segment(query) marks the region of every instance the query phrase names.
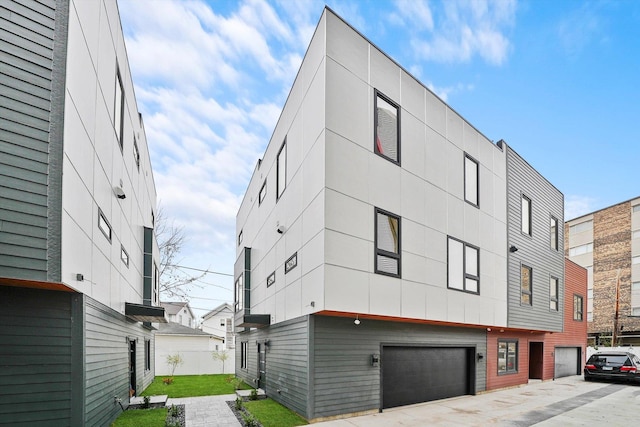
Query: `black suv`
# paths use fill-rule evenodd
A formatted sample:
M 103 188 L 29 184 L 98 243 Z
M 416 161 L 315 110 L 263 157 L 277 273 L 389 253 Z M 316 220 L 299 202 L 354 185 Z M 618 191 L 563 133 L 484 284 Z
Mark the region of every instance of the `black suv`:
M 621 351 L 603 351 L 592 355 L 585 364 L 584 371 L 584 380 L 589 381 L 596 379 L 632 381 L 640 384 L 640 358 L 633 353 Z

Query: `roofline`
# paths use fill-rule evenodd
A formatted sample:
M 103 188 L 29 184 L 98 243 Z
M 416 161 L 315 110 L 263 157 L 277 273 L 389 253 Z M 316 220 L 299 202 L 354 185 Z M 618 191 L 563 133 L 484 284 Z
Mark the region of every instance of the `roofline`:
M 613 207 L 627 203 L 629 203 L 633 201 L 633 200 L 640 199 L 640 196 L 637 196 L 630 199 L 617 203 L 613 204 L 586 214 L 567 220 L 565 220 L 565 223 L 586 217 L 587 216 L 592 215 Z

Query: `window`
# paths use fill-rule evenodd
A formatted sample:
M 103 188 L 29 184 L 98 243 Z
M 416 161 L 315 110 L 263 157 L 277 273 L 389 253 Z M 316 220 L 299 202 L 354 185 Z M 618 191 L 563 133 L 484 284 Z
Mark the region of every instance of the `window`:
M 636 205 L 632 207 L 632 211 L 633 213 L 640 212 L 640 205 Z
M 154 280 L 153 289 L 153 302 L 152 302 L 154 306 L 158 306 L 159 304 L 159 270 L 156 263 L 154 261 L 154 275 L 153 282 Z
M 531 199 L 523 195 L 522 194 L 521 209 L 521 221 L 522 219 L 521 229 L 522 233 L 526 234 L 530 236 L 532 235 L 532 220 L 531 215 L 532 212 L 531 207 Z
M 235 297 L 235 311 L 237 312 L 243 310 L 244 306 L 243 304 L 244 298 L 243 276 L 241 274 L 236 281 L 235 284 L 235 290 L 236 288 Z
M 151 221 L 153 227 L 155 224 L 155 216 L 153 211 L 151 211 Z
M 400 217 L 377 208 L 375 210 L 375 246 L 376 250 L 375 257 L 375 271 L 376 273 L 399 277 L 401 273 L 400 268 Z
M 267 184 L 266 180 L 265 180 L 260 190 L 259 195 L 259 205 L 263 202 L 266 196 L 266 191 L 267 189 L 266 184 Z
M 150 340 L 146 340 L 144 341 L 145 361 L 145 371 L 150 371 L 151 369 L 151 342 Z
M 99 209 L 98 227 L 108 240 L 110 243 L 112 239 L 112 229 L 103 212 Z
M 297 252 L 290 257 L 289 257 L 285 263 L 285 274 L 289 272 L 294 269 L 297 265 Z M 275 281 L 275 277 L 274 275 L 274 279 Z
M 583 319 L 583 297 L 578 295 L 574 295 L 574 314 L 573 316 L 574 320 L 578 321 L 582 321 Z
M 136 139 L 134 137 L 133 144 L 133 152 L 134 160 L 136 164 L 138 170 L 139 172 L 140 166 L 140 155 L 139 150 Z
M 576 224 L 570 226 L 569 231 L 570 234 L 582 232 L 587 231 L 589 231 L 593 229 L 593 222 L 594 221 L 591 220 L 587 221 Z
M 550 310 L 554 311 L 558 311 L 558 302 L 559 286 L 559 282 L 558 278 L 552 277 L 550 279 Z
M 451 237 L 448 237 L 448 288 L 479 294 L 479 249 L 476 247 Z
M 127 252 L 123 246 L 121 246 L 121 258 L 122 262 L 126 265 L 127 269 L 129 266 L 129 256 Z
M 247 369 L 247 360 L 248 346 L 248 342 L 244 341 L 242 342 L 241 343 L 241 369 Z
M 275 271 L 268 276 L 267 281 L 267 287 L 269 287 L 275 283 Z
M 279 199 L 283 193 L 286 187 L 286 183 L 287 175 L 286 171 L 287 169 L 287 157 L 286 142 L 286 137 L 278 153 L 277 158 L 277 180 L 276 185 L 277 195 L 277 199 Z
M 521 305 L 532 305 L 532 268 L 525 265 L 521 265 Z
M 114 111 L 114 128 L 116 133 L 116 137 L 121 150 L 122 152 L 123 146 L 123 136 L 122 138 L 123 130 L 124 114 L 125 110 L 124 97 L 124 91 L 121 76 L 118 69 L 116 72 L 115 94 Z
M 498 340 L 498 374 L 503 374 L 516 373 L 518 370 L 518 342 L 514 341 Z
M 478 162 L 467 154 L 465 154 L 464 177 L 464 184 L 465 200 L 469 203 L 477 207 L 479 206 L 479 171 Z
M 633 316 L 640 316 L 640 281 L 632 282 L 631 291 L 631 311 Z
M 225 327 L 226 325 L 226 319 L 220 319 L 220 325 L 221 327 Z
M 558 228 L 558 219 L 551 215 L 550 220 L 550 248 L 557 251 L 559 247 Z
M 397 105 L 380 93 L 375 90 L 374 123 L 375 128 L 374 137 L 374 152 L 397 164 L 400 164 L 400 124 L 399 109 Z
M 243 231 L 242 229 L 238 235 L 238 245 L 239 247 L 243 240 Z
M 593 243 L 589 243 L 582 245 L 578 246 L 569 249 L 569 256 L 575 256 L 593 252 Z

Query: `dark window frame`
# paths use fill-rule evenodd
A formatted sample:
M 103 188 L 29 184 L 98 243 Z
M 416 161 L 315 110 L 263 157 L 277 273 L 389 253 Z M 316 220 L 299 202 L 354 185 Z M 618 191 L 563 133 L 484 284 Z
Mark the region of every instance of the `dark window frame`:
M 266 285 L 267 283 L 267 288 L 275 284 L 275 280 L 276 276 L 275 275 L 275 271 L 273 271 L 267 278 Z
M 278 151 L 276 159 L 276 202 L 280 199 L 286 189 L 287 179 L 287 137 L 285 137 L 283 142 L 281 146 Z M 284 178 L 284 183 L 281 182 L 281 174 L 280 172 L 281 168 L 284 168 L 284 173 L 283 180 Z M 284 150 L 284 159 L 281 163 L 281 155 Z M 285 165 L 281 165 L 282 162 Z
M 519 340 L 515 339 L 499 339 L 497 343 L 498 348 L 497 357 L 497 373 L 500 377 L 500 375 L 509 375 L 518 373 L 519 363 Z M 506 344 L 505 349 L 505 359 L 504 370 L 500 370 L 500 344 L 502 343 Z M 510 369 L 508 364 L 509 358 L 509 349 L 510 345 L 514 345 L 515 349 L 514 351 L 515 361 L 514 366 Z
M 480 206 L 480 162 L 465 152 L 464 155 L 463 172 L 464 170 L 464 188 L 463 190 L 464 194 L 464 198 L 467 203 L 477 208 L 481 207 Z M 475 193 L 476 203 L 475 203 L 467 198 L 468 191 L 467 180 L 467 161 L 474 163 L 476 168 L 475 172 L 475 183 L 476 181 L 475 189 Z
M 480 248 L 452 236 L 447 236 L 447 289 L 463 292 L 475 295 L 480 295 Z M 450 278 L 450 241 L 452 240 L 462 244 L 462 289 L 450 286 L 451 281 Z M 466 267 L 467 261 L 467 248 L 475 249 L 477 256 L 477 275 L 469 274 Z M 468 290 L 466 285 L 467 279 L 475 280 L 476 282 L 477 291 Z
M 402 269 L 401 266 L 402 240 L 402 231 L 401 218 L 400 216 L 376 207 L 374 210 L 374 271 L 376 274 L 380 274 L 392 277 L 401 278 Z M 378 247 L 378 216 L 379 214 L 396 219 L 398 224 L 398 228 L 397 232 L 398 244 L 397 253 L 387 251 Z M 385 271 L 378 268 L 378 256 L 394 259 L 397 261 L 397 269 L 398 273 L 396 274 Z
M 520 306 L 533 306 L 533 268 L 527 264 L 521 263 L 520 268 Z M 529 291 L 525 290 L 523 286 L 523 269 L 528 269 L 529 273 Z M 523 302 L 523 296 L 528 294 L 529 298 L 529 303 Z
M 98 228 L 111 244 L 112 241 L 112 235 L 113 233 L 111 224 L 109 222 L 101 209 L 99 207 L 98 214 Z M 101 224 L 103 221 L 108 229 L 108 233 L 102 228 Z
M 240 368 L 244 370 L 248 369 L 247 363 L 248 359 L 247 355 L 248 351 L 248 341 L 242 341 L 241 344 L 241 355 L 240 359 L 241 364 Z
M 266 197 L 267 185 L 267 181 L 266 178 L 261 187 L 259 193 L 259 207 L 265 199 Z
M 147 372 L 151 370 L 151 340 L 147 339 L 144 340 L 145 361 L 145 371 L 148 371 Z
M 130 260 L 129 254 L 128 253 L 124 247 L 125 246 L 121 245 L 121 260 L 125 265 L 128 269 L 129 268 Z
M 559 220 L 554 215 L 550 215 L 550 248 L 555 251 L 559 251 Z M 555 232 L 553 231 L 555 226 Z
M 549 307 L 550 311 L 559 311 L 559 278 L 554 276 L 550 276 L 550 282 L 549 280 L 550 290 L 549 296 L 550 300 L 550 304 Z M 555 290 L 555 299 L 552 293 L 552 289 Z M 555 308 L 551 305 L 555 302 Z
M 521 194 L 521 233 L 526 236 L 532 237 L 532 227 L 533 223 L 532 218 L 533 213 L 532 204 L 532 199 L 525 195 L 526 194 Z M 528 230 L 524 230 L 524 211 L 523 202 L 527 200 L 527 211 L 528 219 L 527 224 Z
M 399 105 L 388 97 L 378 90 L 374 88 L 374 107 L 373 111 L 374 115 L 374 139 L 373 137 L 374 152 L 383 158 L 399 166 L 401 165 L 401 109 Z M 396 108 L 396 129 L 397 159 L 394 159 L 379 151 L 377 140 L 378 140 L 378 117 L 377 110 L 378 98 L 379 98 Z
M 115 93 L 114 94 L 114 129 L 116 132 L 117 141 L 120 147 L 121 153 L 123 153 L 124 147 L 124 134 L 125 98 L 124 85 L 122 81 L 122 76 L 118 65 L 116 65 L 116 85 L 114 88 Z M 120 105 L 118 105 L 117 90 L 118 86 L 120 89 Z M 117 122 L 117 116 L 120 119 Z
M 135 161 L 138 172 L 139 172 L 140 168 L 140 153 L 136 138 L 134 136 L 133 141 L 133 149 L 134 161 Z
M 575 321 L 584 322 L 584 296 L 577 294 L 573 294 L 573 320 Z
M 297 267 L 298 263 L 297 256 L 297 252 L 296 252 L 288 258 L 285 262 L 284 267 L 284 271 L 286 275 L 288 273 Z
M 239 247 L 242 243 L 243 239 L 243 230 L 241 229 L 238 235 L 238 241 L 237 243 Z

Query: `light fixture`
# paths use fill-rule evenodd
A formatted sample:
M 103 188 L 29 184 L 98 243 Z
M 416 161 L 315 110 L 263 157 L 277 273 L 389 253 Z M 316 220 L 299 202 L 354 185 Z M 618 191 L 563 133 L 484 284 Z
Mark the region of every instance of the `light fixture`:
M 114 188 L 114 192 L 117 198 L 120 199 L 125 199 L 126 197 L 126 195 L 122 187 L 123 186 L 115 186 Z
M 354 323 L 356 325 L 359 325 L 361 323 L 358 317 L 358 313 L 356 316 L 356 320 L 355 318 Z
M 477 360 L 479 361 L 483 359 L 484 357 L 483 353 L 477 353 Z
M 509 252 L 514 253 L 519 250 L 518 249 L 518 248 L 513 245 L 511 245 L 509 249 Z

